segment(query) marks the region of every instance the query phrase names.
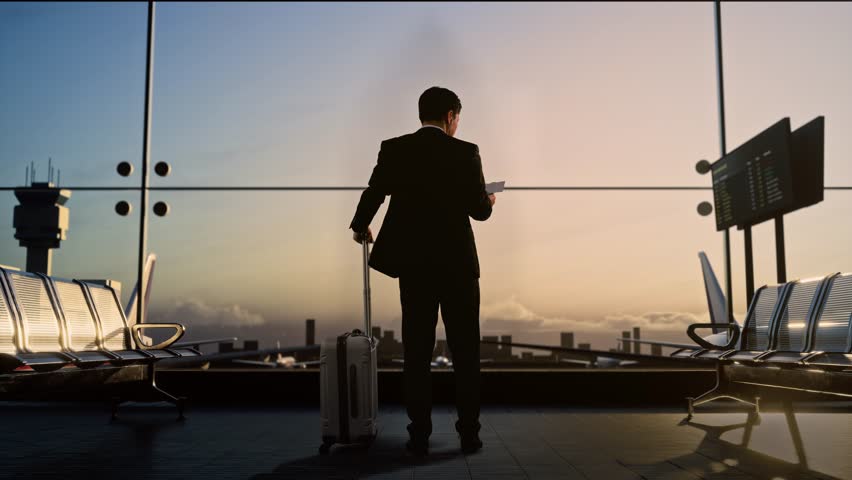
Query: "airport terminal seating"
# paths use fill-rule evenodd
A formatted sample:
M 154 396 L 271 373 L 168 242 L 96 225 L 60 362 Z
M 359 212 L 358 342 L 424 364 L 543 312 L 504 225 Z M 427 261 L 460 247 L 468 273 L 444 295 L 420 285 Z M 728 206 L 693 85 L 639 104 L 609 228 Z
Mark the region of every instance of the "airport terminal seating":
M 717 383 L 715 388 L 698 397 L 688 399 L 688 420 L 694 413 L 694 407 L 720 398 L 729 398 L 754 406 L 752 414 L 759 420 L 759 402 L 762 394 L 787 390 L 825 394 L 847 399 L 852 398 L 852 273 L 837 273 L 825 277 L 792 281 L 784 284 L 760 287 L 750 305 L 736 345 L 718 346 L 702 344 L 706 348 L 680 349 L 671 354 L 675 357 L 686 357 L 702 361 L 717 362 Z M 709 324 L 697 324 L 706 328 Z
M 155 382 L 154 367 L 158 360 L 202 355 L 196 348 L 170 348 L 185 332 L 183 325 L 149 323 L 129 325 L 119 302 L 120 284 L 113 281 L 69 280 L 21 271 L 11 267 L 0 267 L 0 393 L 17 395 L 38 392 L 57 392 L 107 386 L 108 391 L 119 393 L 110 397 L 113 401 L 113 417 L 123 401 L 140 399 L 139 392 L 157 401 L 163 400 L 176 404 L 182 419 L 184 401 L 159 389 Z M 174 329 L 174 334 L 170 338 L 155 345 L 147 345 L 144 329 Z

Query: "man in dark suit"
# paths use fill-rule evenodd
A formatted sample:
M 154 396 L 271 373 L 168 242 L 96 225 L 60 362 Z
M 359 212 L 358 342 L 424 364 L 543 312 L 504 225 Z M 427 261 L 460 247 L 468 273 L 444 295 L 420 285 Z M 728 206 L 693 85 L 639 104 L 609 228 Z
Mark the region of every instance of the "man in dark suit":
M 474 236 L 469 219 L 484 221 L 490 217 L 496 198 L 486 192 L 478 146 L 455 138 L 461 107 L 459 97 L 449 89 L 433 87 L 426 90 L 419 99 L 419 117 L 423 126 L 418 131 L 382 142 L 377 163 L 350 225 L 356 242 L 373 241 L 369 225 L 387 195 L 391 196 L 390 204 L 370 257 L 370 267 L 399 280 L 404 354 L 404 384 L 407 412 L 411 422 L 407 427 L 410 437 L 406 448 L 416 454 L 427 454 L 429 436 L 432 432 L 430 372 L 439 307 L 444 324 L 455 371 L 458 420 L 456 424 L 463 452 L 472 453 L 483 446 L 479 438 L 480 347 L 479 318 L 479 265 Z

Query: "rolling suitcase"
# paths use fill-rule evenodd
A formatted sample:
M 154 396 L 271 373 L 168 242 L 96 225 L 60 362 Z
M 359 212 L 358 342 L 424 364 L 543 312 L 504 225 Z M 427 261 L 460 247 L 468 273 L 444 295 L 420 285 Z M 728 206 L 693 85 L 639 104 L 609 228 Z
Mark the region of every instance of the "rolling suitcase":
M 336 337 L 326 339 L 321 345 L 320 366 L 320 380 L 322 444 L 319 450 L 321 454 L 326 454 L 334 443 L 346 444 L 355 443 L 370 445 L 377 434 L 377 360 L 376 349 L 378 340 L 371 337 L 371 313 L 369 275 L 369 244 L 364 240 L 363 245 L 364 309 L 365 331 L 355 330 Z

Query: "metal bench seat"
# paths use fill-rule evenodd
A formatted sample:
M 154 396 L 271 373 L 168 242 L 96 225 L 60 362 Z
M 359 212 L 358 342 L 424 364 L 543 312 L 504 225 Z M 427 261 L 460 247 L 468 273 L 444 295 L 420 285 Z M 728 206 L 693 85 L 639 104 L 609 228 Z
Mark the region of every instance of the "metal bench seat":
M 20 338 L 17 334 L 19 324 L 16 309 L 8 302 L 9 294 L 9 289 L 4 275 L 0 271 L 0 372 L 9 372 L 19 369 L 31 368 L 35 370 L 51 370 L 61 368 L 71 363 L 72 359 L 60 353 L 36 353 L 24 351 L 20 348 L 19 343 Z
M 37 371 L 52 371 L 72 364 L 74 359 L 61 353 L 43 352 L 41 353 L 18 353 L 12 354 L 6 353 L 0 354 L 0 372 L 5 373 L 17 370 L 31 369 Z
M 108 351 L 116 357 L 110 362 L 114 364 L 121 365 L 131 363 L 145 363 L 151 361 L 153 357 L 145 351 L 133 350 L 120 350 L 116 351 Z
M 809 368 L 820 367 L 833 369 L 838 368 L 845 369 L 852 368 L 852 273 L 834 275 L 828 279 L 823 289 L 821 301 L 814 314 L 812 331 L 808 339 L 808 350 L 813 352 L 804 359 L 802 363 Z
M 705 350 L 697 348 L 694 349 L 682 348 L 678 349 L 671 353 L 670 357 L 683 358 L 687 358 L 691 357 L 700 352 Z
M 714 359 L 718 359 L 728 353 L 730 353 L 730 350 L 719 349 L 721 350 L 702 350 L 693 354 L 692 358 Z
M 67 352 L 66 355 L 73 359 L 74 364 L 83 367 L 95 366 L 111 362 L 117 358 L 109 352 L 99 351 L 77 351 L 73 352 Z
M 193 357 L 202 355 L 200 351 L 194 348 L 190 347 L 182 347 L 178 348 L 169 348 L 169 351 L 176 353 L 181 357 Z
M 830 275 L 822 278 L 797 281 L 773 287 L 763 287 L 750 306 L 740 343 L 740 349 L 721 356 L 717 366 L 717 387 L 695 399 L 689 399 L 689 418 L 693 413 L 694 406 L 721 398 L 730 398 L 755 406 L 755 412 L 759 411 L 756 389 L 780 389 L 805 391 L 852 398 L 852 273 Z
M 74 358 L 63 352 L 61 337 L 61 329 L 55 315 L 46 285 L 42 279 L 35 275 L 0 268 L 0 370 L 7 372 L 28 367 L 38 371 L 58 369 L 73 364 Z M 26 311 L 21 309 L 21 305 L 26 306 Z
M 185 330 L 183 326 L 178 324 L 166 324 L 148 323 L 136 325 L 129 327 L 123 311 L 120 306 L 117 294 L 111 282 L 85 281 L 79 281 L 90 301 L 92 311 L 99 321 L 101 332 L 101 348 L 107 351 L 115 353 L 118 357 L 117 362 L 150 361 L 187 356 L 201 355 L 198 351 L 193 349 L 169 349 L 168 346 L 178 340 L 183 334 Z M 145 346 L 139 334 L 143 328 L 170 328 L 176 331 L 175 335 L 166 341 L 151 347 Z
M 771 338 L 773 322 L 776 313 L 782 303 L 789 284 L 779 284 L 781 285 L 764 286 L 756 291 L 745 320 L 739 346 L 736 352 L 730 353 L 726 358 L 736 357 L 740 360 L 746 361 L 755 359 L 760 355 L 769 350 L 772 342 Z
M 748 311 L 740 339 L 736 349 L 724 346 L 713 348 L 680 349 L 672 353 L 671 357 L 690 358 L 721 361 L 726 360 L 744 362 L 756 362 L 761 356 L 766 354 L 770 343 L 770 336 L 773 317 L 779 302 L 783 297 L 787 284 L 762 287 L 756 292 Z
M 136 343 L 119 304 L 117 294 L 111 282 L 85 282 L 55 278 L 0 267 L 0 356 L 0 370 L 9 371 L 28 366 L 34 369 L 54 369 L 72 365 L 83 368 L 90 368 L 105 364 L 122 365 L 153 362 L 163 359 L 201 355 L 196 349 L 185 347 L 173 349 L 164 348 L 182 336 L 184 328 L 176 324 L 145 324 L 143 328 L 173 328 L 178 333 L 155 349 L 138 348 L 142 343 L 140 338 Z
M 813 355 L 801 363 L 810 367 L 824 367 L 835 368 L 852 369 L 852 354 L 846 353 L 824 352 Z
M 738 350 L 731 352 L 727 352 L 723 359 L 728 360 L 742 362 L 752 362 L 757 360 L 761 356 L 768 352 L 762 351 Z
M 154 366 L 159 360 L 201 355 L 198 350 L 186 346 L 167 348 L 182 336 L 185 330 L 182 325 L 148 323 L 130 326 L 120 306 L 116 282 L 66 280 L 0 266 L 0 393 L 19 389 L 25 384 L 39 385 L 43 388 L 75 388 L 75 386 L 132 383 L 137 388 L 113 390 L 119 396 L 113 398 L 113 416 L 117 414 L 118 405 L 126 399 L 155 398 L 176 404 L 182 419 L 184 399 L 173 396 L 156 387 Z M 171 338 L 157 345 L 147 346 L 141 334 L 145 328 L 169 328 L 175 331 Z M 144 390 L 141 396 L 126 396 L 140 389 Z
M 822 278 L 803 280 L 789 283 L 784 296 L 778 300 L 780 309 L 776 318 L 773 322 L 773 333 L 771 337 L 771 349 L 766 353 L 758 357 L 758 361 L 789 366 L 799 364 L 811 354 L 808 344 L 808 333 L 812 327 L 813 319 L 819 307 L 825 287 L 834 276 Z
M 778 351 L 773 351 L 771 352 L 767 352 L 759 357 L 758 361 L 777 364 L 798 365 L 802 365 L 803 360 L 809 357 L 812 353 L 804 352 Z

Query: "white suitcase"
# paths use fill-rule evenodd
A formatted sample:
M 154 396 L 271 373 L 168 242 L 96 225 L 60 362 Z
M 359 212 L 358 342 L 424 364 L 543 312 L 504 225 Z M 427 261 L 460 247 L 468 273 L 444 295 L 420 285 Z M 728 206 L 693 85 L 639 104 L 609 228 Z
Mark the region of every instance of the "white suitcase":
M 376 349 L 378 340 L 370 337 L 371 325 L 371 313 L 368 258 L 369 260 L 369 244 L 363 241 L 364 289 L 364 306 L 365 328 L 364 332 L 356 329 L 340 336 L 326 339 L 321 345 L 320 366 L 320 380 L 322 443 L 319 450 L 321 454 L 326 454 L 334 443 L 348 444 L 352 443 L 371 444 L 377 433 L 377 360 Z

